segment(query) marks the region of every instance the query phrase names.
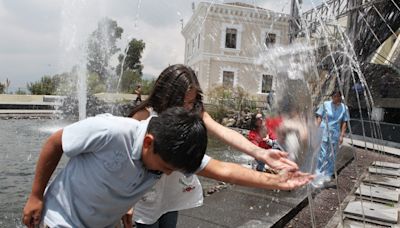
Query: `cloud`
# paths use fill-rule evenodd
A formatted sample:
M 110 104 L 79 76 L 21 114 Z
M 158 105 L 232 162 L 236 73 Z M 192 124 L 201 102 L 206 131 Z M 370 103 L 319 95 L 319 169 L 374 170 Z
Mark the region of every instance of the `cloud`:
M 146 45 L 143 55 L 142 61 L 144 65 L 144 72 L 148 74 L 157 75 L 166 67 L 170 64 L 183 63 L 184 43 L 184 39 L 180 32 L 180 27 L 178 23 L 169 26 L 162 29 L 157 29 L 159 28 L 145 22 L 141 21 L 142 25 L 138 30 L 138 34 L 137 38 L 143 39 Z
M 7 77 L 19 85 L 38 80 L 45 74 L 53 75 L 64 71 L 75 62 L 80 60 L 71 56 L 67 57 L 68 48 L 74 48 L 75 52 L 83 52 L 82 44 L 86 41 L 88 34 L 95 29 L 98 21 L 105 16 L 117 21 L 118 25 L 124 28 L 124 33 L 119 45 L 122 50 L 126 47 L 128 40 L 132 38 L 143 39 L 146 45 L 143 55 L 144 73 L 148 74 L 157 75 L 169 64 L 182 63 L 184 58 L 184 39 L 180 32 L 181 27 L 180 20 L 188 21 L 192 14 L 192 1 L 197 6 L 201 0 L 119 0 L 115 1 L 103 0 L 66 0 L 62 1 L 46 0 L 25 1 L 4 0 L 0 2 L 0 34 L 2 34 L 0 41 L 0 82 L 4 82 Z M 280 1 L 270 0 L 240 0 L 249 4 L 253 4 L 280 12 L 290 12 L 289 0 Z M 223 0 L 207 0 L 213 3 L 223 3 Z M 322 0 L 315 0 L 316 4 Z

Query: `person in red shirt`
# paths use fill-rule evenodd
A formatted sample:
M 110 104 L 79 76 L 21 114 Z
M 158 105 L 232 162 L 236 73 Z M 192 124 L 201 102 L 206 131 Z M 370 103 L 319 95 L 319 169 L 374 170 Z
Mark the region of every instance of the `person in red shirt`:
M 258 113 L 259 114 L 252 114 L 250 124 L 250 130 L 248 136 L 249 141 L 250 141 L 254 144 L 264 149 L 271 148 L 266 142 L 267 138 L 267 129 L 266 129 L 264 124 L 263 123 L 263 118 L 262 114 Z M 256 160 L 257 165 L 256 168 L 257 171 L 265 171 L 265 163 L 264 163 L 260 161 Z
M 266 118 L 265 125 L 266 129 L 268 129 L 268 136 L 269 140 L 267 141 L 270 146 L 267 148 L 280 149 L 281 149 L 276 142 L 277 138 L 277 130 L 283 121 L 282 117 L 279 115 L 276 116 L 268 118 Z

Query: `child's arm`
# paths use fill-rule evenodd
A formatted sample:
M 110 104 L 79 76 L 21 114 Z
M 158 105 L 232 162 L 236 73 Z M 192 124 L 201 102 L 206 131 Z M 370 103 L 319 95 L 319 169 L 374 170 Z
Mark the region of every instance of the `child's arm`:
M 42 149 L 40 155 L 36 168 L 34 180 L 31 193 L 25 206 L 23 212 L 23 222 L 26 226 L 30 227 L 34 227 L 35 225 L 39 225 L 41 217 L 43 206 L 43 196 L 46 186 L 58 163 L 63 153 L 61 141 L 62 134 L 62 130 L 59 130 L 49 137 Z
M 204 169 L 197 173 L 199 175 L 210 178 L 230 183 L 244 186 L 268 189 L 273 189 L 288 190 L 300 187 L 308 183 L 313 179 L 312 175 L 299 172 L 287 172 L 280 174 L 270 174 L 262 172 L 255 171 L 237 164 L 219 161 L 214 159 L 211 159 Z
M 266 163 L 270 166 L 275 169 L 280 169 L 297 170 L 298 168 L 297 164 L 287 159 L 287 153 L 277 150 L 270 149 L 268 150 L 263 149 L 255 145 L 248 140 L 243 136 L 237 132 L 233 130 L 223 126 L 215 121 L 207 112 L 203 112 L 203 120 L 206 126 L 208 133 L 212 134 L 227 144 L 257 159 Z

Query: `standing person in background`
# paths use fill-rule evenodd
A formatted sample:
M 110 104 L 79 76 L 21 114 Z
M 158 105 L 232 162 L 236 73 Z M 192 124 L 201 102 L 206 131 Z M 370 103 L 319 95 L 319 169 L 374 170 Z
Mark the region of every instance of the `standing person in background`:
M 139 83 L 136 87 L 135 91 L 134 91 L 137 96 L 135 102 L 136 106 L 137 105 L 142 102 L 141 95 L 141 91 L 142 93 L 141 89 L 141 85 Z
M 331 95 L 331 100 L 323 102 L 319 107 L 316 113 L 317 117 L 317 124 L 322 131 L 322 139 L 321 148 L 318 159 L 317 166 L 317 175 L 323 176 L 319 179 L 323 182 L 317 184 L 322 185 L 324 181 L 329 181 L 334 178 L 336 157 L 339 146 L 343 142 L 343 138 L 345 134 L 347 127 L 347 122 L 350 118 L 349 117 L 348 108 L 342 101 L 342 94 L 339 89 L 335 89 Z
M 205 124 L 208 132 L 227 144 L 237 149 L 246 153 L 260 161 L 267 163 L 271 167 L 278 169 L 297 170 L 298 168 L 296 164 L 286 158 L 287 153 L 276 150 L 266 150 L 255 145 L 248 141 L 244 136 L 233 130 L 223 126 L 218 123 L 204 110 L 200 85 L 193 70 L 185 65 L 177 64 L 168 67 L 162 72 L 156 81 L 153 90 L 147 99 L 133 109 L 130 116 L 138 120 L 146 119 L 149 115 L 160 113 L 170 107 L 181 106 L 189 110 L 200 113 Z M 165 227 L 172 228 L 176 226 L 178 210 L 192 208 L 201 205 L 203 199 L 201 186 L 199 181 L 195 175 L 192 179 L 188 179 L 183 175 L 178 173 L 167 176 L 164 175 L 154 189 L 135 205 L 134 219 L 139 227 Z M 128 214 L 122 219 L 129 222 L 131 214 Z M 210 165 L 219 164 L 226 164 L 218 161 L 210 162 Z M 231 167 L 226 165 L 225 170 Z

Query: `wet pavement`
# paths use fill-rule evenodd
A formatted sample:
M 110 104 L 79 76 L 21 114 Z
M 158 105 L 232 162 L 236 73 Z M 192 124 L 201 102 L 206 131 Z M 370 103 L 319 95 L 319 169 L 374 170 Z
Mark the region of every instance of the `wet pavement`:
M 204 206 L 188 210 L 180 211 L 178 221 L 178 228 L 197 227 L 211 228 L 222 227 L 250 227 L 254 228 L 269 227 L 281 227 L 294 217 L 303 207 L 307 205 L 307 191 L 306 187 L 301 188 L 293 191 L 275 191 L 250 188 L 233 185 L 228 185 L 227 187 L 204 198 Z M 337 166 L 339 171 L 349 163 L 353 158 L 353 152 L 354 148 L 348 145 L 343 145 L 340 149 L 337 158 Z

